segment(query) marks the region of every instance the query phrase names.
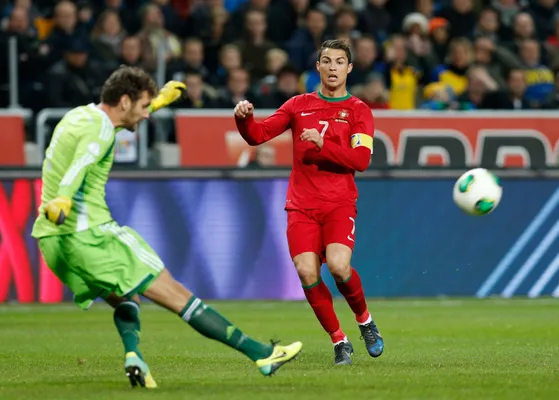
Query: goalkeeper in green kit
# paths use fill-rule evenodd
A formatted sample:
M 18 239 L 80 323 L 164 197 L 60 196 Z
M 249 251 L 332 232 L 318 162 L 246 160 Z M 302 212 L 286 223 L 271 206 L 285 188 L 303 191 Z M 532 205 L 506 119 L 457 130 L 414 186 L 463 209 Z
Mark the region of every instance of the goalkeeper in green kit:
M 148 118 L 149 114 L 179 99 L 187 88 L 182 82 L 170 81 L 159 91 L 153 79 L 141 69 L 122 66 L 111 75 L 102 88 L 100 105 L 92 104 L 75 108 L 67 113 L 56 127 L 45 157 L 42 170 L 43 187 L 39 215 L 34 224 L 32 236 L 38 239 L 40 250 L 48 266 L 61 281 L 73 291 L 75 302 L 83 309 L 87 309 L 99 296 L 114 308 L 114 322 L 124 344 L 125 356 L 124 370 L 132 385 L 153 388 L 157 386 L 143 357 L 138 348 L 140 327 L 139 312 L 139 293 L 176 314 L 202 335 L 221 342 L 239 351 L 252 360 L 263 375 L 270 376 L 280 367 L 297 356 L 303 346 L 299 341 L 287 346 L 262 343 L 251 339 L 216 311 L 197 298 L 172 277 L 158 256 L 132 228 L 118 225 L 112 218 L 105 200 L 105 186 L 113 163 L 114 153 L 115 129 L 124 128 L 134 131 L 140 121 Z

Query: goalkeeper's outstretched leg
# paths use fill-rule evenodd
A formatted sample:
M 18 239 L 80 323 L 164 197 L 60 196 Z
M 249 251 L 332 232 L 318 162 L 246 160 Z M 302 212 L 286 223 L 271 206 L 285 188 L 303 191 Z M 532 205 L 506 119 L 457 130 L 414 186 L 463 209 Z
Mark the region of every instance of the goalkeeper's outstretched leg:
M 151 389 L 156 388 L 157 385 L 143 356 L 139 349 L 141 324 L 140 326 L 139 309 L 140 300 L 139 296 L 135 295 L 130 298 L 122 298 L 111 292 L 104 300 L 115 309 L 113 316 L 114 322 L 124 346 L 125 359 L 125 363 L 124 367 L 126 375 L 129 379 L 132 387 L 139 386 Z
M 156 303 L 175 313 L 203 336 L 220 342 L 242 353 L 254 362 L 261 373 L 265 376 L 271 376 L 282 366 L 297 357 L 302 348 L 302 342 L 295 342 L 286 346 L 282 346 L 276 343 L 267 344 L 255 340 L 247 336 L 238 328 L 215 310 L 196 297 L 192 293 L 173 278 L 166 268 L 159 275 L 142 294 Z

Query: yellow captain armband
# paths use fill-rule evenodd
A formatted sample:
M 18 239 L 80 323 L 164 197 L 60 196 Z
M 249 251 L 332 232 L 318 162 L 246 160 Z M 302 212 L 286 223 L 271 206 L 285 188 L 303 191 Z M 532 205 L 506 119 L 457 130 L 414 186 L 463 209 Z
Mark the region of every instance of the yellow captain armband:
M 358 134 L 353 134 L 351 137 L 351 147 L 354 148 L 360 147 L 362 146 L 368 148 L 370 151 L 372 155 L 373 152 L 373 137 L 370 136 L 366 134 L 360 133 L 356 133 Z

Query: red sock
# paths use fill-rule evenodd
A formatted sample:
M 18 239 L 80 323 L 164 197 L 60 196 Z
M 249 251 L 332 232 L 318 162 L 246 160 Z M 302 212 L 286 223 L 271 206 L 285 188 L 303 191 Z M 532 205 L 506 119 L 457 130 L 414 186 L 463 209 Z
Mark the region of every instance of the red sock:
M 333 300 L 331 293 L 321 278 L 317 283 L 308 287 L 303 287 L 305 295 L 317 318 L 324 329 L 331 337 L 333 343 L 339 342 L 345 338 L 345 334 L 341 331 L 339 321 L 334 311 Z
M 356 317 L 357 323 L 362 323 L 366 322 L 370 315 L 368 311 L 361 280 L 357 271 L 352 268 L 350 278 L 344 282 L 335 282 L 340 292 L 345 298 Z

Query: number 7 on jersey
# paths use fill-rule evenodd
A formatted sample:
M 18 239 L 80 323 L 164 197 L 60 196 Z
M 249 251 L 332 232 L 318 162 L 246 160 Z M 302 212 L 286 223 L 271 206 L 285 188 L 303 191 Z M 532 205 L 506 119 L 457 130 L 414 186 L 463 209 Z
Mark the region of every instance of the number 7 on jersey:
M 320 133 L 321 137 L 325 137 L 324 136 L 329 126 L 329 122 L 327 121 L 319 121 L 319 124 L 322 125 L 323 125 L 323 127 Z

